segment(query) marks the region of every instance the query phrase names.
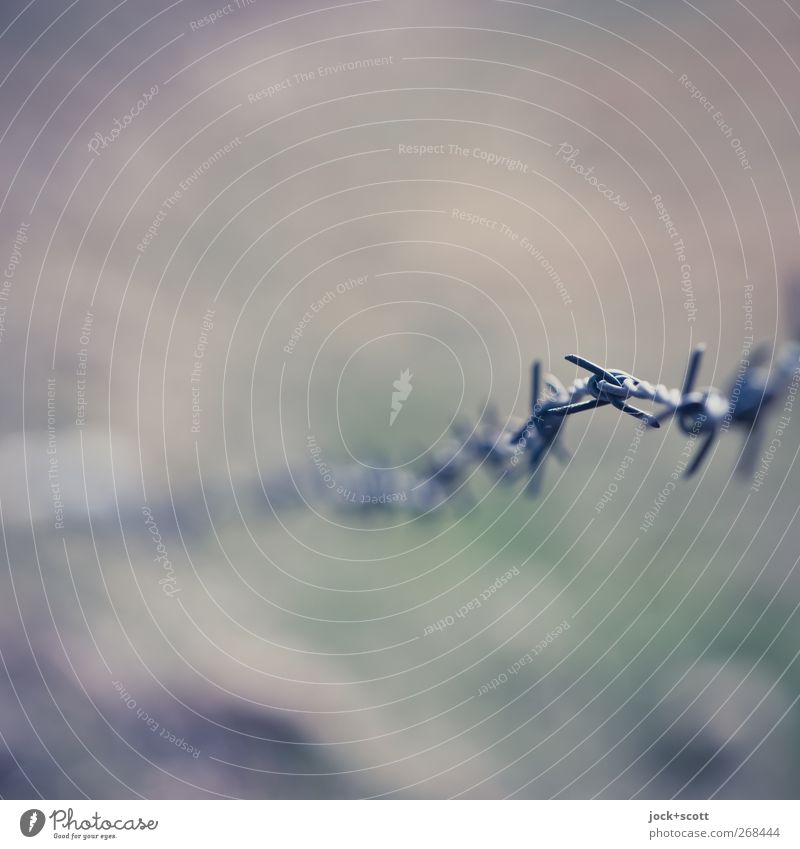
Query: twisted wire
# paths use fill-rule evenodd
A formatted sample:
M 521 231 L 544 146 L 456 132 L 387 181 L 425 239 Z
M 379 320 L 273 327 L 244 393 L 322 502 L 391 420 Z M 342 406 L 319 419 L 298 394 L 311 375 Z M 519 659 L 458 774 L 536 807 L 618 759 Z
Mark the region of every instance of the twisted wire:
M 758 433 L 765 414 L 792 385 L 795 395 L 800 384 L 800 344 L 791 341 L 782 347 L 769 368 L 763 351 L 741 362 L 738 373 L 726 392 L 712 387 L 695 388 L 705 348 L 700 344 L 692 350 L 681 389 L 642 380 L 620 369 L 606 368 L 574 354 L 564 358 L 591 373 L 576 379 L 567 387 L 554 375 L 542 373 L 540 361 L 533 362 L 530 412 L 527 418 L 500 425 L 494 412 L 478 422 L 469 434 L 464 427 L 448 447 L 430 456 L 419 475 L 385 469 L 344 469 L 344 477 L 349 481 L 347 491 L 361 493 L 356 503 L 373 507 L 401 506 L 425 513 L 445 501 L 460 488 L 476 465 L 492 470 L 500 479 L 513 480 L 528 469 L 527 492 L 535 496 L 541 488 L 543 465 L 551 455 L 565 462 L 570 456 L 561 440 L 567 416 L 607 406 L 638 419 L 646 429 L 657 429 L 664 420 L 674 418 L 680 430 L 699 442 L 685 471 L 686 478 L 697 472 L 721 432 L 735 426 L 745 430 L 746 443 L 737 470 L 746 474 L 758 449 Z M 628 403 L 632 400 L 649 402 L 656 409 L 648 412 Z

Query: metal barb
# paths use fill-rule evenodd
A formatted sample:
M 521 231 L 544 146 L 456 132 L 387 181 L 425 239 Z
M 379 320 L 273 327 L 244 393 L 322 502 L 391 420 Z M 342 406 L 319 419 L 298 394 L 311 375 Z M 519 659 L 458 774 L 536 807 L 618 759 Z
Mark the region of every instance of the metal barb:
M 591 372 L 592 376 L 585 383 L 585 391 L 595 400 L 570 404 L 550 410 L 550 414 L 561 416 L 596 408 L 610 404 L 622 412 L 643 421 L 651 427 L 656 428 L 661 427 L 657 417 L 638 408 L 626 403 L 626 399 L 635 393 L 635 389 L 642 382 L 626 372 L 616 369 L 607 370 L 591 361 L 575 355 L 567 355 L 565 359 Z

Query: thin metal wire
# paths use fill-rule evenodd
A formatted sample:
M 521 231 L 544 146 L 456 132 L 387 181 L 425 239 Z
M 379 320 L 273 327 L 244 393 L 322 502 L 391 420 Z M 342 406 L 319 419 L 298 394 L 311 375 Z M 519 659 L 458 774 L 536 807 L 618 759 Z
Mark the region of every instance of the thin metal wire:
M 722 430 L 734 425 L 746 430 L 748 437 L 739 471 L 747 468 L 759 442 L 752 437 L 759 427 L 765 413 L 779 398 L 795 375 L 800 375 L 800 345 L 788 342 L 780 351 L 771 370 L 764 366 L 765 353 L 757 353 L 748 361 L 743 362 L 738 376 L 726 393 L 713 387 L 695 388 L 705 348 L 699 344 L 690 355 L 682 388 L 676 389 L 642 380 L 618 369 L 608 369 L 581 357 L 570 355 L 565 358 L 589 371 L 592 376 L 576 380 L 565 392 L 570 401 L 560 406 L 545 406 L 538 416 L 546 423 L 552 416 L 562 417 L 587 410 L 609 405 L 642 421 L 650 427 L 658 427 L 663 420 L 673 417 L 684 434 L 705 437 L 686 471 L 687 478 L 696 472 Z M 660 409 L 650 413 L 628 404 L 630 398 L 648 401 Z M 537 455 L 535 463 L 541 462 Z
M 415 480 L 385 470 L 378 481 L 373 472 L 362 488 L 370 495 L 368 503 L 403 506 L 426 511 L 447 500 L 461 486 L 477 463 L 503 479 L 515 479 L 528 466 L 527 492 L 535 495 L 541 489 L 543 465 L 551 455 L 566 463 L 570 456 L 563 444 L 562 436 L 567 416 L 607 406 L 640 420 L 648 429 L 655 429 L 671 417 L 685 434 L 701 438 L 684 476 L 695 475 L 721 432 L 737 426 L 745 432 L 745 444 L 736 470 L 746 474 L 759 447 L 758 434 L 766 412 L 786 393 L 788 385 L 800 383 L 800 343 L 785 343 L 769 369 L 763 349 L 742 362 L 737 376 L 726 392 L 712 387 L 695 388 L 705 348 L 699 344 L 690 355 L 682 387 L 678 389 L 640 379 L 620 369 L 604 367 L 574 354 L 564 358 L 591 373 L 565 387 L 555 375 L 543 374 L 539 360 L 532 363 L 531 412 L 525 421 L 501 425 L 493 407 L 471 432 L 456 427 L 452 444 L 428 459 L 424 473 Z M 404 497 L 380 500 L 377 491 L 398 493 L 402 484 Z M 655 409 L 648 412 L 627 402 L 632 399 L 649 402 Z

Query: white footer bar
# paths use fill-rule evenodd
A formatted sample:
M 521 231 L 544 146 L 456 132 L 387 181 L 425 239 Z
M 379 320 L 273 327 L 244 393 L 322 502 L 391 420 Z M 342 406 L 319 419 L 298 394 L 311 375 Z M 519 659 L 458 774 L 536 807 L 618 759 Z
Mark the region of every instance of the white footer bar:
M 800 847 L 800 803 L 793 801 L 240 801 L 28 801 L 0 801 L 0 847 L 21 846 L 78 844 L 165 847 L 198 846 L 251 847 L 378 847 L 384 849 L 448 846 L 460 849 L 514 847 L 613 847 L 619 849 L 650 847 Z

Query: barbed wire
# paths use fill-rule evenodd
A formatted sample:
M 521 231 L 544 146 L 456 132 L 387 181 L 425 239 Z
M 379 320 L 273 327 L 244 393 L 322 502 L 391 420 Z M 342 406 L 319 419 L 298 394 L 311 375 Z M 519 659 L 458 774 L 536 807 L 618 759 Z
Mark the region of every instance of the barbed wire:
M 530 413 L 526 419 L 512 419 L 502 425 L 493 406 L 470 432 L 465 426 L 456 426 L 450 443 L 429 455 L 419 475 L 392 469 L 348 468 L 340 474 L 346 485 L 337 487 L 340 502 L 368 507 L 402 507 L 425 513 L 449 499 L 464 483 L 476 466 L 484 467 L 503 479 L 515 479 L 527 470 L 526 492 L 535 496 L 541 489 L 543 468 L 550 456 L 566 463 L 571 456 L 563 444 L 566 417 L 607 406 L 638 420 L 645 430 L 659 429 L 662 423 L 672 418 L 683 433 L 700 442 L 684 472 L 686 478 L 696 474 L 722 432 L 738 427 L 744 434 L 744 445 L 736 468 L 741 475 L 751 470 L 760 442 L 760 433 L 766 414 L 792 385 L 794 398 L 800 383 L 800 342 L 787 342 L 772 360 L 766 346 L 741 359 L 738 371 L 725 392 L 712 386 L 696 387 L 706 346 L 698 344 L 691 353 L 680 389 L 643 380 L 618 368 L 607 368 L 578 355 L 567 355 L 564 359 L 590 373 L 566 387 L 555 375 L 543 373 L 540 361 L 532 363 Z M 632 400 L 649 402 L 655 408 L 650 412 L 632 404 Z

